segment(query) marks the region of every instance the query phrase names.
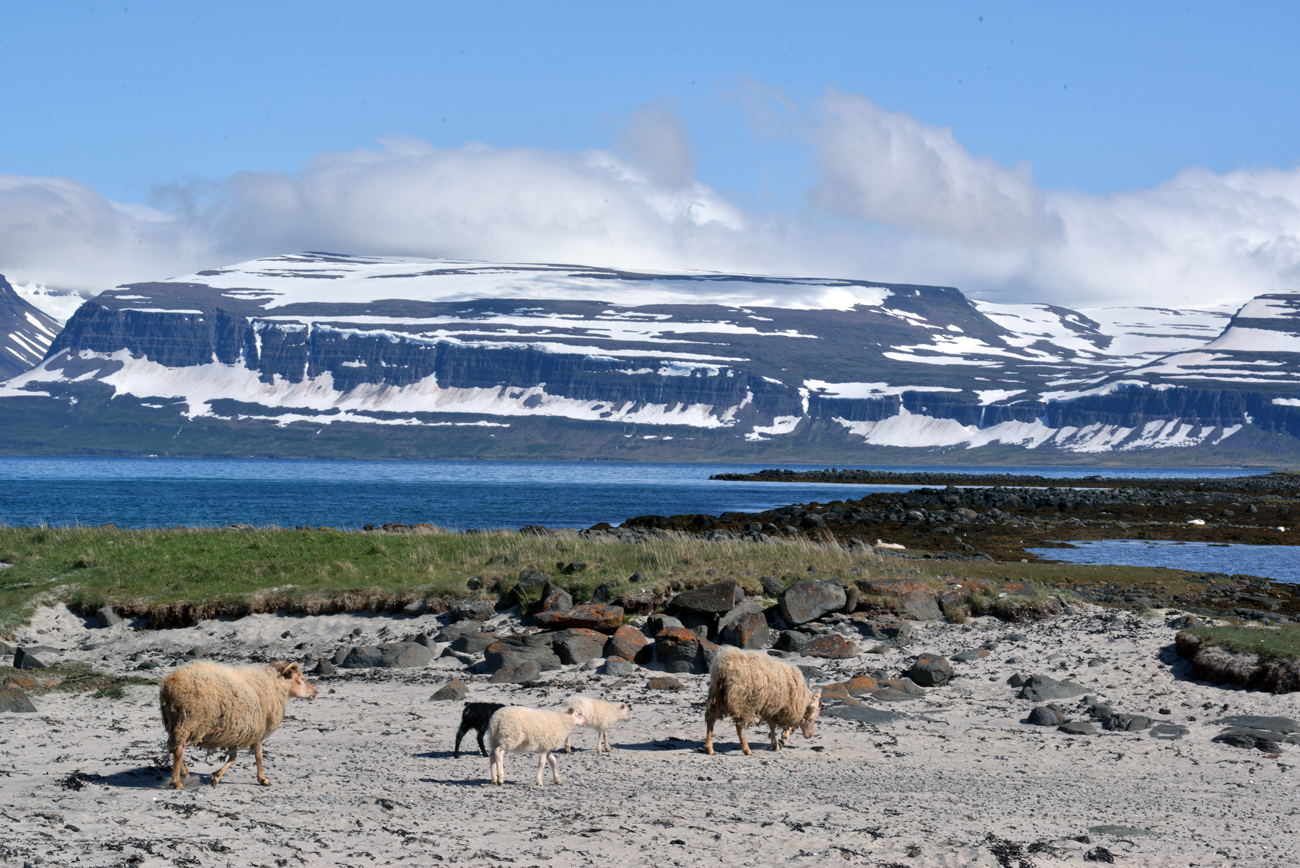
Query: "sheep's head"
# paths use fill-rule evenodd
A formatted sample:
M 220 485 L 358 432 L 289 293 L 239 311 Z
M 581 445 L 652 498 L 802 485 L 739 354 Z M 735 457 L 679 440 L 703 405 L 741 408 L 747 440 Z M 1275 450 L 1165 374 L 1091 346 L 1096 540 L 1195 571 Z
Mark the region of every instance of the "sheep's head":
M 621 712 L 621 719 L 625 722 L 630 722 L 630 709 L 626 703 L 618 703 L 618 707 Z
M 299 663 L 295 662 L 275 661 L 269 665 L 276 672 L 278 676 L 285 679 L 289 682 L 288 693 L 290 697 L 314 700 L 317 694 L 316 689 L 306 680 Z
M 582 726 L 587 724 L 587 718 L 583 713 L 577 709 L 572 707 L 566 707 L 562 712 L 573 717 L 573 726 Z
M 821 690 L 813 692 L 806 708 L 802 719 L 799 725 L 801 733 L 805 739 L 813 738 L 815 721 L 819 715 L 821 707 Z

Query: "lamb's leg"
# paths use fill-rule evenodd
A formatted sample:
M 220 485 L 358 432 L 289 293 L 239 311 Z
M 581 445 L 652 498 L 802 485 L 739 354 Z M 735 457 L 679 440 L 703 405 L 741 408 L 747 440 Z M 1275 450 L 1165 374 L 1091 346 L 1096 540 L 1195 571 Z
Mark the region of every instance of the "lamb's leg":
M 464 720 L 462 720 L 455 737 L 453 753 L 453 758 L 456 759 L 459 757 L 459 748 L 464 735 L 467 733 L 470 728 Z M 479 742 L 481 748 L 482 746 L 482 735 L 480 731 L 479 736 Z
M 572 753 L 571 740 L 571 733 L 570 736 L 566 736 L 566 741 L 564 746 L 566 753 Z
M 505 752 L 504 747 L 498 746 L 494 746 L 491 755 L 490 765 L 491 775 L 491 782 L 496 785 L 504 785 L 504 758 Z
M 485 757 L 489 755 L 489 753 L 485 745 L 484 740 L 486 730 L 486 726 L 484 728 L 476 730 L 477 734 L 477 740 L 481 755 Z
M 751 755 L 751 750 L 747 742 L 743 725 L 737 720 L 736 725 L 737 734 L 741 745 L 743 753 L 748 756 Z
M 536 779 L 537 786 L 541 787 L 543 784 L 543 773 L 547 760 L 551 755 L 551 751 L 541 751 L 539 754 L 539 764 Z
M 176 789 L 182 789 L 183 785 L 181 779 L 182 772 L 187 779 L 189 775 L 188 769 L 183 760 L 184 743 L 180 741 L 172 751 L 173 759 L 173 770 L 171 786 Z
M 227 753 L 227 761 L 211 778 L 210 784 L 215 787 L 220 781 L 225 772 L 233 765 L 236 760 L 237 754 L 237 748 L 230 748 Z
M 558 773 L 558 767 L 557 760 L 553 752 L 547 752 L 546 755 L 550 763 L 554 782 L 557 786 L 563 783 Z M 539 769 L 539 785 L 541 784 L 540 775 L 541 773 Z
M 606 753 L 612 752 L 609 745 L 608 730 L 600 730 L 598 736 L 598 753 L 600 752 L 602 744 Z
M 716 721 L 723 715 L 711 706 L 706 713 L 706 738 L 704 746 L 704 752 L 710 755 L 714 753 L 713 744 L 713 731 Z
M 257 772 L 257 777 L 259 784 L 270 787 L 271 783 L 264 772 L 263 765 L 263 758 L 262 741 L 258 740 L 252 747 L 252 752 L 256 758 Z

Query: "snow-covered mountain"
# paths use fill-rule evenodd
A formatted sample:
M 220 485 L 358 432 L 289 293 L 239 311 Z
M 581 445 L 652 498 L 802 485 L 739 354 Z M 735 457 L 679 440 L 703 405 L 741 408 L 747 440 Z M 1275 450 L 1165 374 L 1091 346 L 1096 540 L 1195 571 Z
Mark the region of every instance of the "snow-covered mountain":
M 4 379 L 26 371 L 41 361 L 62 327 L 60 323 L 22 298 L 4 278 L 0 275 L 0 379 Z
M 1143 308 L 1073 311 L 1054 306 L 972 303 L 955 289 L 858 281 L 693 273 L 635 273 L 583 266 L 485 263 L 304 254 L 270 258 L 164 281 L 118 287 L 81 306 L 38 365 L 0 385 L 0 416 L 13 411 L 30 430 L 60 407 L 97 431 L 157 430 L 225 454 L 301 454 L 355 454 L 359 443 L 401 443 L 400 454 L 611 458 L 611 450 L 673 445 L 660 454 L 755 458 L 786 453 L 864 460 L 870 450 L 1032 449 L 1038 454 L 1107 454 L 1167 447 L 1211 447 L 1252 430 L 1300 437 L 1299 295 L 1263 296 L 1240 311 Z M 179 448 L 152 436 L 137 451 Z

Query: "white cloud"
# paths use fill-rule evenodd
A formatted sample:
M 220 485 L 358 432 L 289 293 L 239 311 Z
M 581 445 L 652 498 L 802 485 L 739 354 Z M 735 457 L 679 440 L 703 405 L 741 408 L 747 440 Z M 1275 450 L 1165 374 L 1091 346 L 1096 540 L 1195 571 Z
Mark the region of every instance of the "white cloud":
M 1037 188 L 1028 168 L 1007 168 L 969 153 L 950 131 L 883 109 L 861 96 L 833 91 L 804 115 L 786 99 L 779 107 L 816 147 L 822 173 L 802 213 L 749 213 L 693 177 L 693 149 L 681 120 L 655 105 L 632 117 L 620 150 L 573 153 L 474 145 L 442 150 L 412 139 L 387 139 L 374 148 L 320 155 L 296 173 L 247 172 L 201 186 L 161 189 L 158 209 L 112 203 L 81 182 L 63 179 L 0 176 L 0 271 L 12 282 L 94 292 L 125 282 L 164 278 L 277 253 L 311 250 L 510 261 L 567 262 L 630 268 L 696 269 L 953 285 L 972 295 L 1004 301 L 1045 301 L 1080 307 L 1133 303 L 1192 306 L 1300 287 L 1300 168 L 1244 169 L 1220 175 L 1194 167 L 1151 189 L 1100 195 Z

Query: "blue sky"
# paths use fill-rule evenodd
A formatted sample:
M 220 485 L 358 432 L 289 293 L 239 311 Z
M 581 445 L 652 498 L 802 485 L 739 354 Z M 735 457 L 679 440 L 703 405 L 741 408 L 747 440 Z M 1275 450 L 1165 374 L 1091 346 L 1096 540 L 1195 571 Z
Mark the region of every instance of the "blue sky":
M 936 3 L 499 4 L 232 2 L 210 5 L 124 2 L 12 4 L 0 34 L 4 134 L 0 141 L 0 271 L 14 281 L 89 291 L 296 249 L 514 260 L 560 259 L 606 265 L 799 273 L 956 285 L 974 296 L 1073 304 L 1206 303 L 1300 286 L 1300 213 L 1297 10 L 1293 5 Z

